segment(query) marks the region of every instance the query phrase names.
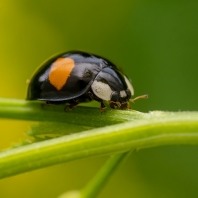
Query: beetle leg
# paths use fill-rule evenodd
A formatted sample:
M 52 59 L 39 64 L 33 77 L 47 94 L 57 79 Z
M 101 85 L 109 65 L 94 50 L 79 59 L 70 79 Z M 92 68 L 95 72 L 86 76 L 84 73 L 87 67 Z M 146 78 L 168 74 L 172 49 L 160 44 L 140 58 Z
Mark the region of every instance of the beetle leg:
M 106 107 L 103 102 L 104 101 L 99 102 L 101 103 L 100 110 L 102 112 L 104 112 L 104 110 Z
M 67 107 L 70 111 L 71 110 L 76 106 L 80 103 L 79 102 L 73 101 L 73 102 L 68 105 L 67 104 L 64 108 L 64 111 L 67 111 Z
M 100 106 L 100 111 L 103 112 L 104 112 L 104 110 L 106 107 L 104 103 L 103 104 L 103 100 L 102 100 L 96 96 L 91 92 L 89 90 L 88 95 L 89 95 L 91 99 L 96 100 L 98 103 L 99 101 L 101 105 Z
M 73 107 L 77 106 L 79 103 L 80 102 L 75 102 L 75 101 L 68 106 L 70 107 L 68 108 L 73 109 Z
M 115 109 L 116 106 L 119 110 L 121 106 L 121 103 L 119 102 L 110 101 L 109 104 L 112 109 Z
M 131 107 L 129 103 L 127 102 L 123 102 L 125 103 L 121 103 L 121 105 L 120 109 L 124 110 L 129 109 L 131 109 Z
M 113 101 L 109 101 L 109 104 L 112 109 L 116 108 L 114 106 L 114 105 Z

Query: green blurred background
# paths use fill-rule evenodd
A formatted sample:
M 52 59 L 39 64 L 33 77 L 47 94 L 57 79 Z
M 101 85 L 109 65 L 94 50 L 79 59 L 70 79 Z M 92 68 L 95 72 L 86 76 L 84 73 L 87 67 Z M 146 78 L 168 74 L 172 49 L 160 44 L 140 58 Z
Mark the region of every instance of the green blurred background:
M 40 1 L 12 0 L 10 1 L 0 1 L 0 69 L 1 73 L 0 84 L 0 97 L 25 98 L 27 86 L 26 81 L 43 61 L 55 53 L 74 49 L 88 51 L 106 57 L 121 67 L 132 80 L 136 96 L 143 94 L 149 94 L 149 100 L 138 100 L 133 106 L 135 110 L 146 112 L 153 110 L 178 111 L 193 111 L 198 110 L 198 94 L 197 90 L 198 78 L 198 0 L 175 0 L 157 1 L 135 0 L 111 1 L 105 0 L 95 1 L 91 0 L 57 1 L 42 0 Z M 135 151 L 116 173 L 102 192 L 99 197 L 104 198 L 112 197 L 117 198 L 175 198 L 198 197 L 198 146 L 166 146 Z M 0 181 L 0 197 L 5 198 L 20 197 L 31 198 L 53 198 L 68 190 L 78 189 L 84 186 L 96 173 L 108 157 L 101 157 L 81 160 L 39 170 L 17 176 Z M 17 142 L 24 137 L 23 133 L 29 130 L 30 122 L 26 122 L 0 119 L 0 145 L 1 149 L 8 147 L 13 142 Z

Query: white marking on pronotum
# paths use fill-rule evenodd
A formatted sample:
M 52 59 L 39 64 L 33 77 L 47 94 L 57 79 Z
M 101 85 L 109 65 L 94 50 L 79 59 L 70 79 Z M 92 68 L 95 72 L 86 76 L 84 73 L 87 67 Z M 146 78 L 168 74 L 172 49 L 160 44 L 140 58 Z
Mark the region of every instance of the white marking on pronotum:
M 92 83 L 91 88 L 94 94 L 98 97 L 103 100 L 109 101 L 111 99 L 111 95 L 113 91 L 111 89 L 109 85 L 99 81 L 96 80 Z
M 129 90 L 131 91 L 131 95 L 133 96 L 134 94 L 134 90 L 132 85 L 128 78 L 125 76 L 124 77 L 125 81 Z
M 123 98 L 127 96 L 126 92 L 123 90 L 121 91 L 120 92 L 120 96 Z

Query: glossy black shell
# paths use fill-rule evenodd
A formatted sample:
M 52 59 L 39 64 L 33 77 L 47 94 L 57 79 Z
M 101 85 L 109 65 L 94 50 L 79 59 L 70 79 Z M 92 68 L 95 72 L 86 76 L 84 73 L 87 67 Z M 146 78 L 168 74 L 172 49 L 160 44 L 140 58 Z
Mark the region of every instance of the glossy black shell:
M 51 58 L 42 65 L 36 72 L 33 76 L 29 84 L 27 96 L 27 100 L 36 100 L 57 101 L 68 101 L 77 98 L 81 96 L 90 90 L 91 85 L 96 78 L 102 75 L 97 75 L 101 72 L 103 72 L 104 79 L 114 91 L 127 90 L 127 85 L 125 81 L 124 76 L 122 73 L 113 63 L 106 59 L 95 55 L 79 51 L 71 51 L 65 53 L 59 54 Z M 61 90 L 57 90 L 50 82 L 48 78 L 50 70 L 53 64 L 58 58 L 70 58 L 74 60 L 75 66 L 71 73 L 70 77 L 69 77 L 64 85 Z M 109 79 L 109 71 L 113 79 Z M 102 78 L 98 80 L 103 80 Z

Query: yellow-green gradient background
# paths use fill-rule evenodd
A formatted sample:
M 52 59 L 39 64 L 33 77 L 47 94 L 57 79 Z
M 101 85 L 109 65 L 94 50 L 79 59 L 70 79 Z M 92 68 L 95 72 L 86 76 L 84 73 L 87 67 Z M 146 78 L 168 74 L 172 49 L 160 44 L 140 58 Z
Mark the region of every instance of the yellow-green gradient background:
M 0 0 L 0 97 L 25 98 L 27 86 L 26 81 L 40 64 L 49 57 L 56 53 L 71 50 L 82 50 L 90 52 L 106 57 L 121 67 L 132 80 L 136 96 L 143 94 L 149 94 L 149 99 L 137 101 L 133 106 L 134 109 L 145 112 L 152 110 L 179 111 L 189 110 L 191 111 L 198 110 L 198 19 L 198 0 L 168 0 L 164 1 L 150 0 L 125 0 L 121 1 L 99 0 L 72 1 L 50 0 L 33 1 L 17 0 L 4 1 Z M 167 146 L 141 150 L 134 152 L 126 162 L 119 169 L 99 196 L 101 198 L 107 198 L 111 197 L 118 198 L 122 197 L 127 198 L 198 198 L 198 146 Z M 0 181 L 0 198 L 36 198 L 54 198 L 66 190 L 78 189 L 84 186 L 94 175 L 108 157 L 85 159 L 39 170 L 17 176 Z M 29 129 L 30 122 L 26 122 L 0 119 L 0 149 L 10 146 L 12 142 L 18 142 Z

